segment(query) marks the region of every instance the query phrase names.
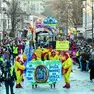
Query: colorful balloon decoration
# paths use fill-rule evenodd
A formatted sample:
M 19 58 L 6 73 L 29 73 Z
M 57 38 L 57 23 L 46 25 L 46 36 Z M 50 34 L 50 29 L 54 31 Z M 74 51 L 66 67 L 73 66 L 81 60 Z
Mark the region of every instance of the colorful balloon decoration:
M 57 20 L 53 17 L 49 17 L 45 18 L 43 22 L 44 22 L 44 24 L 51 26 L 56 26 L 57 24 Z

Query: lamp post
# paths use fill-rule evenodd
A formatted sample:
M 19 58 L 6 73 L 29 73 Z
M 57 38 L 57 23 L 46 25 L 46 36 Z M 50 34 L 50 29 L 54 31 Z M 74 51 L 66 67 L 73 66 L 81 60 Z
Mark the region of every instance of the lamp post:
M 86 13 L 87 7 L 87 1 L 85 1 L 85 35 L 86 37 L 85 38 L 87 39 L 87 11 Z
M 85 16 L 85 22 L 84 20 L 85 26 L 85 37 L 87 40 L 87 29 L 86 31 L 87 27 L 87 11 L 86 13 L 87 9 L 87 0 L 82 0 L 82 2 L 84 2 L 83 8 L 85 8 L 84 16 L 85 14 L 84 18 Z

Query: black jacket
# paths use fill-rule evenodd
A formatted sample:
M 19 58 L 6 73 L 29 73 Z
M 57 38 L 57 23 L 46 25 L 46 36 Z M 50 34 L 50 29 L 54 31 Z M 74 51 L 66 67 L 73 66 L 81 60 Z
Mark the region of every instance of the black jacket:
M 12 67 L 8 66 L 7 65 L 4 69 L 4 78 L 3 76 L 4 81 L 9 80 L 13 81 L 17 80 L 16 75 L 14 68 L 12 70 Z M 12 76 L 11 74 L 12 71 Z

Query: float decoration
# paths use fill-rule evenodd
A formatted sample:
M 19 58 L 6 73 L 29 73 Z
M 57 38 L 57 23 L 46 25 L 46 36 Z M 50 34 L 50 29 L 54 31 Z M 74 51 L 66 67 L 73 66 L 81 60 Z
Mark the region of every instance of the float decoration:
M 64 50 L 68 51 L 69 49 L 69 41 L 65 40 L 63 41 L 56 41 L 56 50 L 60 50 L 64 51 Z
M 42 24 L 37 25 L 37 28 L 45 28 L 49 30 L 49 32 L 50 30 L 52 34 L 54 34 L 53 29 L 52 27 Z
M 62 72 L 61 74 L 62 64 L 60 61 L 56 60 L 50 60 L 42 61 L 38 60 L 36 61 L 31 61 L 27 64 L 26 69 L 26 77 L 28 80 L 32 85 L 32 86 L 34 85 L 41 84 L 45 84 L 43 83 L 47 84 L 51 84 L 50 85 L 54 84 L 59 81 L 61 80 Z
M 46 18 L 45 18 L 43 22 L 45 23 L 43 24 L 46 24 L 48 26 L 53 26 L 51 27 L 56 26 L 57 26 L 57 20 L 53 17 L 48 17 Z

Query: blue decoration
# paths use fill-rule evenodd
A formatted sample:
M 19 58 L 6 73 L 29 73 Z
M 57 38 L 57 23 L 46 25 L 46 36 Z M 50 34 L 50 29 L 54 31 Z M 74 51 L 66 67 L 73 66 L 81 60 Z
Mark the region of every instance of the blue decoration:
M 45 23 L 43 24 L 57 24 L 57 20 L 53 17 L 49 17 L 45 18 L 43 22 Z
M 41 24 L 36 27 L 38 28 L 46 28 L 50 31 L 51 31 L 52 34 L 54 34 L 53 29 L 52 27 L 42 24 Z

